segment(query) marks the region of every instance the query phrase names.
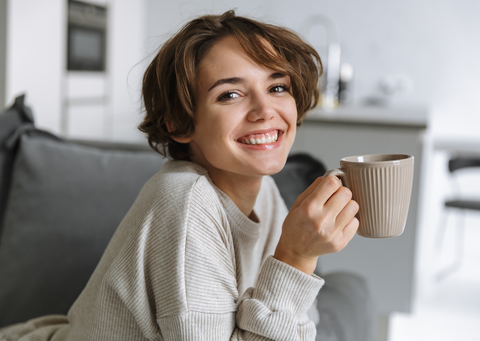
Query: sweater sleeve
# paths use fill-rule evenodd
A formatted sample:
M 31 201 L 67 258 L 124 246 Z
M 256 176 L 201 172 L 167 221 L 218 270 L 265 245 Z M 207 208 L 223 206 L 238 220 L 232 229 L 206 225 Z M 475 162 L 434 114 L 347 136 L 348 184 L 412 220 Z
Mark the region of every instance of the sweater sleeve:
M 239 305 L 236 318 L 238 339 L 243 340 L 314 340 L 316 333 L 315 325 L 308 319 L 307 312 L 325 281 L 315 275 L 310 276 L 282 262 L 275 259 L 271 256 L 265 261 L 256 284 L 255 288 L 250 288 L 245 292 Z
M 171 300 L 176 301 L 183 307 L 167 311 L 157 312 L 157 322 L 163 339 L 167 341 L 174 340 L 283 340 L 314 341 L 316 333 L 315 325 L 307 318 L 307 312 L 325 281 L 315 275 L 310 276 L 270 256 L 264 262 L 254 287 L 249 288 L 239 299 L 237 290 L 235 260 L 235 252 L 230 235 L 225 229 L 224 218 L 220 208 L 216 206 L 214 197 L 208 189 L 197 184 L 189 205 L 185 246 L 185 255 L 176 266 L 184 272 L 183 282 L 177 284 L 178 291 Z
M 189 311 L 180 315 L 164 317 L 158 320 L 163 339 L 165 340 L 283 340 L 287 341 L 302 340 L 314 341 L 316 334 L 315 325 L 308 318 L 306 312 L 313 302 L 324 281 L 315 275 L 310 276 L 270 256 L 264 264 L 255 287 L 248 288 L 239 301 L 237 311 L 215 313 L 209 309 L 197 311 Z M 224 300 L 235 300 L 234 296 L 224 296 Z M 208 297 L 204 297 L 207 306 Z

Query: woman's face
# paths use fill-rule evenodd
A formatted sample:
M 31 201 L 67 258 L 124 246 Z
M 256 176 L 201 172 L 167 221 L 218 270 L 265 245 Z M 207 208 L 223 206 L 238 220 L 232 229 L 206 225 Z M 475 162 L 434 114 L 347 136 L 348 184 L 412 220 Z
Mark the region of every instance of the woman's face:
M 212 174 L 226 176 L 237 174 L 252 176 L 260 176 L 274 174 L 282 169 L 295 138 L 297 115 L 296 104 L 291 92 L 291 77 L 259 65 L 252 61 L 233 37 L 225 37 L 215 44 L 200 63 L 196 93 L 196 122 L 195 133 L 190 139 L 190 147 L 193 154 L 192 160 L 202 165 Z

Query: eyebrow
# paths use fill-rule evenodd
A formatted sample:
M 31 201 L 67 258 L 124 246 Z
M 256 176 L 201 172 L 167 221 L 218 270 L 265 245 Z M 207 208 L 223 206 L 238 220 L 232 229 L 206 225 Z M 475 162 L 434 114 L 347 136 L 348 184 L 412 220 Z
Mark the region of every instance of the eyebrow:
M 246 79 L 239 77 L 233 77 L 231 78 L 227 78 L 221 79 L 215 82 L 212 87 L 209 88 L 207 92 L 211 91 L 214 88 L 220 85 L 225 84 L 235 84 L 244 83 Z M 282 73 L 276 72 L 274 73 L 273 73 L 269 76 L 269 80 L 273 80 L 281 78 L 286 77 L 286 75 Z

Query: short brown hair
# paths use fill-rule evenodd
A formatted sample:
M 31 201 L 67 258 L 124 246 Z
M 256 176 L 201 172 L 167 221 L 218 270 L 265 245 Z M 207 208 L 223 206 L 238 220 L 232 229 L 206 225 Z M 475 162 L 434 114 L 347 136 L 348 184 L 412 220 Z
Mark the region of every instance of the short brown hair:
M 319 95 L 317 83 L 322 71 L 322 64 L 318 53 L 295 33 L 289 29 L 238 16 L 232 10 L 220 15 L 206 15 L 190 21 L 176 34 L 164 44 L 148 67 L 143 77 L 142 92 L 145 115 L 143 122 L 139 126 L 139 130 L 146 133 L 151 147 L 164 156 L 168 155 L 175 160 L 188 160 L 188 145 L 175 142 L 172 137 L 191 136 L 195 129 L 195 94 L 198 66 L 202 59 L 212 46 L 223 37 L 234 36 L 250 58 L 259 64 L 290 76 L 292 83 L 292 90 L 298 112 L 297 125 L 299 125 L 308 111 L 316 105 Z M 176 130 L 169 132 L 166 125 L 168 121 L 172 122 Z M 276 52 L 274 55 L 267 45 L 271 45 Z

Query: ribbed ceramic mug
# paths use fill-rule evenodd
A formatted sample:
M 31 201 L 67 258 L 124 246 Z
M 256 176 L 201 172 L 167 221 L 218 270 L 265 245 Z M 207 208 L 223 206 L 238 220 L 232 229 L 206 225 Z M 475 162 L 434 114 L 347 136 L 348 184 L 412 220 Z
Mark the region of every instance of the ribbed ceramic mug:
M 335 175 L 341 179 L 344 186 L 348 187 L 352 192 L 353 198 L 359 205 L 359 211 L 357 215 L 360 224 L 357 233 L 363 237 L 376 238 L 386 238 L 398 236 L 403 233 L 407 218 L 413 181 L 414 165 L 414 157 L 410 155 L 396 154 L 370 154 L 372 155 L 353 156 L 342 158 L 340 164 L 342 168 L 330 170 L 325 176 Z

